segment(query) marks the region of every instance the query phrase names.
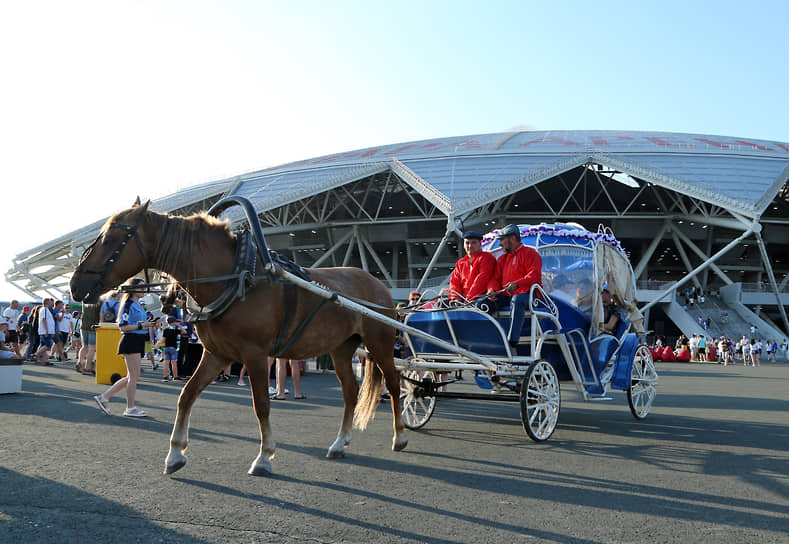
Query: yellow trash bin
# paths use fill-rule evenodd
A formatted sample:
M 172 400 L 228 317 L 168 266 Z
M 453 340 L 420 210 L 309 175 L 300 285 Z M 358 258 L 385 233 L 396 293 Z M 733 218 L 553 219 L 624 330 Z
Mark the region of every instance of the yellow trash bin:
M 111 376 L 117 372 L 121 377 L 125 377 L 127 372 L 125 362 L 122 356 L 117 353 L 118 345 L 121 338 L 121 333 L 117 324 L 111 323 L 101 323 L 96 328 L 96 384 L 111 384 Z

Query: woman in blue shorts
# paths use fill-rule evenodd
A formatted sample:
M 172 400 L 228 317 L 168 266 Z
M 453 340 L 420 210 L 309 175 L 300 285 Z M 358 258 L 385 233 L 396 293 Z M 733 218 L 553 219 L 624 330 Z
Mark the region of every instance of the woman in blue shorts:
M 148 336 L 148 330 L 153 324 L 147 317 L 146 312 L 138 302 L 144 295 L 144 291 L 129 290 L 124 296 L 121 301 L 118 319 L 119 327 L 122 335 L 118 348 L 118 354 L 122 355 L 125 361 L 127 369 L 127 375 L 119 380 L 102 394 L 94 397 L 101 410 L 108 415 L 110 415 L 108 400 L 119 391 L 125 388 L 127 392 L 127 406 L 124 412 L 124 416 L 135 417 L 144 417 L 148 415 L 135 406 L 136 386 L 140 376 L 142 358 L 145 348 L 145 343 Z M 127 288 L 142 284 L 144 280 L 135 277 Z

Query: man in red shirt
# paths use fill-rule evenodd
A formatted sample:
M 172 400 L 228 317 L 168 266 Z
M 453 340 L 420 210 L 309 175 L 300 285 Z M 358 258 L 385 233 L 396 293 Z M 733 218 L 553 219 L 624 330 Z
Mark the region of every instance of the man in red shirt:
M 470 230 L 463 235 L 465 256 L 457 261 L 450 279 L 450 300 L 459 300 L 461 296 L 470 302 L 485 294 L 489 283 L 494 273 L 496 265 L 496 258 L 491 254 L 481 249 L 482 234 Z
M 541 277 L 542 261 L 536 250 L 522 244 L 520 230 L 517 225 L 511 224 L 503 228 L 497 235 L 504 253 L 497 261 L 496 268 L 488 288 L 488 294 L 498 291 L 503 291 L 499 299 L 499 306 L 506 304 L 506 297 L 510 297 L 511 319 L 508 337 L 510 345 L 514 346 L 518 343 L 525 318 L 525 313 L 529 304 L 529 293 L 532 285 L 537 284 L 542 286 Z

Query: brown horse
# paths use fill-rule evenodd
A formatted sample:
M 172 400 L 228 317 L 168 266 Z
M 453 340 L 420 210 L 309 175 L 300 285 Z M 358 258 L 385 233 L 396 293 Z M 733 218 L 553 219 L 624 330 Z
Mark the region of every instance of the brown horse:
M 189 283 L 193 279 L 223 276 L 232 271 L 237 240 L 225 222 L 205 214 L 182 217 L 161 214 L 148 210 L 148 203 L 141 205 L 138 199 L 134 206 L 111 217 L 103 227 L 97 239 L 85 252 L 70 281 L 71 292 L 75 299 L 90 302 L 147 267 L 165 272 L 181 283 L 198 305 L 205 306 L 215 300 L 224 289 L 225 281 Z M 251 475 L 269 475 L 275 450 L 270 427 L 267 360 L 284 326 L 284 337 L 288 339 L 324 300 L 301 288 L 285 289 L 282 282 L 259 279 L 256 286 L 215 319 L 200 322 L 195 326 L 204 351 L 196 370 L 180 394 L 164 472 L 173 473 L 185 465 L 190 411 L 197 397 L 228 363 L 239 362 L 246 364 L 252 388 L 253 404 L 259 423 L 261 439 L 260 452 L 248 471 Z M 327 458 L 340 458 L 350 440 L 352 425 L 363 430 L 374 415 L 383 377 L 391 397 L 394 429 L 393 450 L 402 450 L 407 444 L 399 404 L 399 376 L 393 361 L 395 328 L 332 304 L 324 304 L 298 339 L 280 356 L 292 359 L 304 359 L 330 352 L 343 393 L 344 413 L 337 437 L 328 450 Z M 393 308 L 393 302 L 388 288 L 370 274 L 357 268 L 318 268 L 309 270 L 311 279 L 339 294 L 367 301 L 382 308 Z M 360 392 L 352 367 L 352 356 L 362 341 L 374 364 L 368 364 Z M 285 305 L 289 305 L 291 317 L 284 323 Z M 394 318 L 394 311 L 384 310 L 382 314 Z M 256 270 L 264 269 L 259 255 Z

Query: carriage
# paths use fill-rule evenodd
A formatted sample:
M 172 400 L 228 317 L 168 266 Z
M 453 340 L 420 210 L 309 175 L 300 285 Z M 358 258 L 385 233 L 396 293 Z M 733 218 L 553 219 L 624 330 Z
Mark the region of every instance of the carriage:
M 521 228 L 522 239 L 542 254 L 544 288 L 532 287 L 528 316 L 519 345 L 513 350 L 505 340 L 506 316 L 486 313 L 470 303 L 428 310 L 426 304 L 403 323 L 397 320 L 390 289 L 367 272 L 351 267 L 301 269 L 269 250 L 254 208 L 246 198 L 232 195 L 217 202 L 206 214 L 182 217 L 158 213 L 139 201 L 108 219 L 95 241 L 86 249 L 69 283 L 74 300 L 96 302 L 101 294 L 144 270 L 150 288 L 149 267 L 169 275 L 187 293 L 191 315 L 204 348 L 200 363 L 180 394 L 164 472 L 168 475 L 186 466 L 189 418 L 195 400 L 227 364 L 238 360 L 246 365 L 252 387 L 253 405 L 260 428 L 260 449 L 248 472 L 253 475 L 270 475 L 275 449 L 269 418 L 267 357 L 303 359 L 330 352 L 343 391 L 344 407 L 340 429 L 326 457 L 343 458 L 353 427 L 364 429 L 374 415 L 383 383 L 392 395 L 393 451 L 403 450 L 409 443 L 404 429 L 422 427 L 434 412 L 436 398 L 460 393 L 443 392 L 439 376 L 454 369 L 473 370 L 481 387 L 496 390 L 500 400 L 520 400 L 525 431 L 536 441 L 547 440 L 555 429 L 560 406 L 559 381 L 571 379 L 586 399 L 604 398 L 609 388 L 626 390 L 632 414 L 639 419 L 649 414 L 658 378 L 648 349 L 639 343 L 643 320 L 635 305 L 633 274 L 624 252 L 610 231 L 589 232 L 575 225 L 544 225 Z M 624 312 L 615 335 L 600 335 L 603 309 L 598 290 L 604 281 Z M 240 206 L 248 221 L 249 229 L 231 233 L 227 223 L 215 218 L 230 206 Z M 362 341 L 369 360 L 361 387 L 353 376 L 352 356 Z M 394 361 L 395 329 L 402 331 L 413 356 Z M 557 292 L 560 274 L 576 283 L 576 298 Z M 487 251 L 498 251 L 494 231 L 483 240 Z
M 434 301 L 419 306 L 404 320 L 408 328 L 402 333 L 411 356 L 397 361 L 403 375 L 402 406 L 406 426 L 414 430 L 424 426 L 433 415 L 438 398 L 464 398 L 519 402 L 523 426 L 529 437 L 536 441 L 546 441 L 556 429 L 561 403 L 560 382 L 572 382 L 585 401 L 610 400 L 607 393 L 613 389 L 626 391 L 631 414 L 638 420 L 647 417 L 654 400 L 658 378 L 648 347 L 639 341 L 643 336 L 643 318 L 635 305 L 633 273 L 625 252 L 610 230 L 589 231 L 576 224 L 519 225 L 523 244 L 536 248 L 542 259 L 542 286 L 532 286 L 526 320 L 517 347 L 508 344 L 509 308 L 499 308 L 495 311 L 470 301 L 449 305 Z M 609 291 L 617 305 L 618 323 L 612 334 L 603 331 L 604 305 L 600 295 L 603 287 Z M 449 375 L 459 370 L 472 372 L 481 393 L 451 391 Z M 483 237 L 483 250 L 496 253 L 500 250 L 495 231 Z M 462 353 L 473 352 L 481 357 L 474 361 Z M 414 336 L 413 330 L 423 331 L 429 336 Z M 443 340 L 440 346 L 429 337 Z

